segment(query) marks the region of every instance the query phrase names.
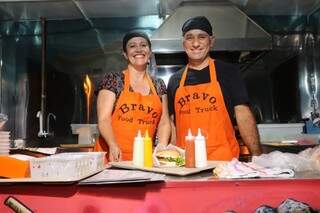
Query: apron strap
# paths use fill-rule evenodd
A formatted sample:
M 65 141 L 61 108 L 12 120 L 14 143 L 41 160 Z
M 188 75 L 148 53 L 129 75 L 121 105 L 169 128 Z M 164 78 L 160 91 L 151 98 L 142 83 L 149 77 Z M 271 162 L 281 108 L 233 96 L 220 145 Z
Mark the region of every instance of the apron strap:
M 128 93 L 130 86 L 129 72 L 127 68 L 125 71 L 124 69 L 124 91 L 127 91 Z

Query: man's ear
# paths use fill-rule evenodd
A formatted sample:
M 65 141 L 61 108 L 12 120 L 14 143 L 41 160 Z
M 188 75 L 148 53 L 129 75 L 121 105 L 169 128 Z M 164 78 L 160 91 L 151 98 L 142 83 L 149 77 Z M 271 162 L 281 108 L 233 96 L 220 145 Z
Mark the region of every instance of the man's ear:
M 214 44 L 215 40 L 215 36 L 210 36 L 210 47 L 212 48 Z
M 126 60 L 128 60 L 127 53 L 123 51 L 122 52 L 122 53 Z

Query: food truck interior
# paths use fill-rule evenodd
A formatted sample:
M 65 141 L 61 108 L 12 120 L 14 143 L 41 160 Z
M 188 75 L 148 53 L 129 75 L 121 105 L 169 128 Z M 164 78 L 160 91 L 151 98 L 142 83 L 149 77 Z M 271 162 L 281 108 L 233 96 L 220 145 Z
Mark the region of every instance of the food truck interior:
M 254 114 L 259 124 L 282 124 L 299 123 L 308 120 L 316 120 L 319 116 L 320 42 L 319 37 L 320 9 L 320 0 L 293 1 L 289 0 L 276 1 L 272 0 L 189 1 L 175 0 L 112 0 L 108 1 L 94 0 L 8 0 L 0 2 L 0 113 L 7 115 L 8 119 L 1 129 L 11 131 L 12 139 L 24 139 L 28 146 L 54 146 L 77 143 L 77 135 L 72 132 L 71 124 L 89 125 L 97 122 L 95 105 L 96 97 L 94 93 L 98 83 L 105 73 L 122 70 L 126 64 L 121 52 L 121 41 L 124 34 L 130 30 L 137 29 L 145 31 L 151 37 L 153 53 L 149 68 L 151 74 L 161 77 L 166 83 L 170 76 L 186 64 L 186 58 L 181 45 L 181 25 L 189 16 L 204 15 L 212 22 L 217 41 L 211 51 L 212 56 L 239 65 L 249 93 Z

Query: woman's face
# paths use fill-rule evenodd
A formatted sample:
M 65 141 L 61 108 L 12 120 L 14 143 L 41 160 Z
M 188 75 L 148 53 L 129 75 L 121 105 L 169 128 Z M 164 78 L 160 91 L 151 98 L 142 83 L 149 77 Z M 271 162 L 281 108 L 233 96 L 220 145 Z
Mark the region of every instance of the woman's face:
M 134 37 L 129 40 L 126 45 L 126 52 L 124 52 L 124 56 L 129 60 L 129 63 L 135 66 L 146 66 L 148 62 L 151 52 L 148 42 L 145 38 L 141 37 Z

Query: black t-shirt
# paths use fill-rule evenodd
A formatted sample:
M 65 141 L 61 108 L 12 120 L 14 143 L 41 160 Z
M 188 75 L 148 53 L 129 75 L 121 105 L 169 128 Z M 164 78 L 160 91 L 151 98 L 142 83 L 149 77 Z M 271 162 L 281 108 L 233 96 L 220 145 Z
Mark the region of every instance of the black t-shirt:
M 249 104 L 249 99 L 245 85 L 241 77 L 239 68 L 235 65 L 223 62 L 224 61 L 215 60 L 215 66 L 217 79 L 220 84 L 226 107 L 232 122 L 234 122 L 234 106 L 245 104 Z M 176 73 L 172 75 L 169 81 L 167 89 L 168 101 L 169 114 L 171 115 L 175 113 L 174 106 L 175 93 L 179 85 L 185 67 Z M 184 85 L 195 85 L 210 82 L 210 76 L 209 65 L 202 70 L 196 70 L 189 68 L 187 75 L 186 80 Z

